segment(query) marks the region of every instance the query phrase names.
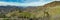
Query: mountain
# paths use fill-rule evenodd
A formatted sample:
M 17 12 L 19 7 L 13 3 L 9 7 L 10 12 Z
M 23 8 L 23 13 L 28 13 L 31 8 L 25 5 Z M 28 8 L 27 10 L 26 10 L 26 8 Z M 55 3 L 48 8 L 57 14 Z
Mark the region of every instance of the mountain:
M 58 16 L 58 13 L 60 9 L 59 6 L 60 8 L 60 1 L 55 1 L 50 3 L 43 5 L 45 6 L 40 6 L 32 7 L 34 6 L 26 7 L 24 10 L 24 12 L 29 12 L 35 14 L 36 17 L 42 17 L 40 16 L 45 14 L 43 13 L 46 13 L 49 17 L 49 15 L 53 15 L 51 16 L 54 17 L 56 13 Z M 56 18 L 55 16 L 54 20 Z M 44 11 L 45 11 L 45 12 L 44 12 Z
M 44 5 L 44 7 L 53 7 L 59 5 L 60 5 L 60 1 L 55 1 Z
M 32 6 L 29 6 L 24 8 L 21 13 L 20 13 L 16 12 L 18 13 L 15 12 L 13 13 L 18 15 L 16 16 L 22 16 L 19 14 L 23 14 L 21 15 L 23 16 L 27 17 L 26 16 L 30 18 L 34 18 L 38 19 L 36 18 L 40 19 L 38 18 L 42 19 L 41 18 L 45 20 L 60 20 L 60 1 L 55 1 L 50 3 L 43 5 L 45 6 L 34 6 L 36 7 Z M 30 15 L 30 16 L 29 17 L 29 15 Z
M 5 6 L 0 6 L 0 14 L 6 14 L 9 18 L 9 15 L 12 16 L 10 15 L 15 16 L 19 17 L 18 16 L 20 17 L 25 16 L 25 18 L 27 14 L 27 17 L 32 18 L 40 18 L 48 20 L 48 19 L 52 20 L 56 20 L 55 19 L 57 20 L 60 19 L 60 1 L 55 1 L 50 3 L 43 5 L 45 6 L 30 6 L 26 7 L 18 6 L 9 6 L 11 5 Z M 19 11 L 22 11 L 22 12 L 19 13 Z M 18 11 L 16 11 L 17 9 Z M 10 14 L 8 14 L 9 12 Z M 21 14 L 22 15 L 20 15 L 20 14 Z M 56 19 L 56 18 L 57 18 L 58 19 Z
M 0 6 L 0 11 L 1 13 L 0 14 L 5 14 L 9 12 L 14 11 L 17 9 L 23 10 L 22 9 L 24 8 L 22 7 L 18 6 L 20 7 L 16 6 L 12 6 L 8 5 L 6 6 Z
M 60 1 L 56 1 L 49 3 L 43 6 L 43 8 L 44 6 L 47 12 L 48 12 L 51 17 L 49 18 L 52 20 L 60 20 Z
M 29 6 L 24 9 L 26 11 L 27 11 L 30 10 L 28 11 L 34 10 L 39 8 L 40 9 L 44 9 L 48 7 L 53 7 L 59 5 L 60 5 L 60 1 L 53 1 L 53 2 L 46 4 L 43 6 Z

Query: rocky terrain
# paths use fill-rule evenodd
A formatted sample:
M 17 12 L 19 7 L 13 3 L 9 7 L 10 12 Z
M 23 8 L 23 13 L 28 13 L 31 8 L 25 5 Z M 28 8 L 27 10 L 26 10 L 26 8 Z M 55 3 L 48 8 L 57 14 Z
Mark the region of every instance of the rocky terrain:
M 43 5 L 45 6 L 34 6 L 36 7 L 32 6 L 27 7 L 23 8 L 25 7 L 15 6 L 9 6 L 11 5 L 5 6 L 0 6 L 0 18 L 11 18 L 9 19 L 14 18 L 12 19 L 17 18 L 20 20 L 20 19 L 23 20 L 21 19 L 26 20 L 60 20 L 60 1 L 55 1 L 50 3 Z

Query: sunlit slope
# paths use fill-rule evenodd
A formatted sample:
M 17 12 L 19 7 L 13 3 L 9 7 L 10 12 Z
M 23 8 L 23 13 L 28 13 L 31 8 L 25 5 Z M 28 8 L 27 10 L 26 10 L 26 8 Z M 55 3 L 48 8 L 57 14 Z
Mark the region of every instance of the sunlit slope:
M 55 6 L 57 7 L 50 7 L 48 12 L 50 13 L 48 14 L 52 14 L 55 15 L 60 14 L 60 6 Z
M 60 6 L 57 6 L 53 7 L 49 7 L 48 10 L 49 15 L 50 13 L 51 19 L 56 20 L 60 20 Z
M 46 19 L 49 18 L 51 20 L 60 20 L 60 2 L 56 1 L 45 5 L 41 7 L 42 6 L 37 7 L 39 6 L 35 7 L 28 7 L 25 9 L 21 11 L 22 10 L 17 9 L 14 11 L 10 12 L 7 14 L 5 15 L 8 17 L 12 17 L 16 18 L 14 17 L 23 18 L 21 17 L 28 18 L 40 18 L 48 20 Z M 46 14 L 46 15 L 45 16 L 45 14 Z
M 55 1 L 50 3 L 49 3 L 45 5 L 44 6 L 46 10 L 44 11 L 47 11 L 49 14 L 51 18 L 49 19 L 52 20 L 60 20 L 60 1 Z

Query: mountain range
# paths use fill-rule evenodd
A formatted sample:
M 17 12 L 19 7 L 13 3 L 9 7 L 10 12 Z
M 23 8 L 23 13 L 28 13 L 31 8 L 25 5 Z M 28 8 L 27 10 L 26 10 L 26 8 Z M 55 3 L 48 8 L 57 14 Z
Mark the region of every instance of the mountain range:
M 49 16 L 49 15 L 52 15 L 52 18 L 55 19 L 57 17 L 60 18 L 60 16 L 58 16 L 59 13 L 59 11 L 58 11 L 60 8 L 59 7 L 60 7 L 60 1 L 54 1 L 54 2 L 49 3 L 42 6 L 28 6 L 28 7 L 23 7 L 23 6 L 10 6 L 10 5 L 7 5 L 7 6 L 0 6 L 0 13 L 2 15 L 8 14 L 9 12 L 13 12 L 17 10 L 21 11 L 20 13 L 22 13 L 22 12 L 28 12 L 32 14 L 34 14 L 32 15 L 33 18 L 33 15 L 35 15 L 36 18 L 38 18 L 44 16 L 44 14 L 47 14 L 45 16 Z M 57 14 L 57 16 L 54 15 Z M 56 17 L 54 18 L 54 16 Z M 55 13 L 55 12 L 57 12 Z M 58 7 L 58 8 L 57 7 Z M 18 13 L 17 13 L 18 14 Z

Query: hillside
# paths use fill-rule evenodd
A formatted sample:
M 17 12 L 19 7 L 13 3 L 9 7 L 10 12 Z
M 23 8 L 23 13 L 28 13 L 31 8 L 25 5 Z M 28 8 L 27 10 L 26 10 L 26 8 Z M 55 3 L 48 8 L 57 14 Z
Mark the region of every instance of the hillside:
M 43 6 L 31 7 L 30 9 L 30 7 L 24 10 L 27 12 L 30 12 L 36 16 L 36 17 L 40 17 L 44 16 L 44 13 L 48 15 L 45 16 L 51 16 L 51 18 L 49 19 L 53 20 L 60 20 L 60 1 L 56 1 L 46 4 Z M 56 18 L 57 18 L 58 19 L 56 19 Z
M 48 12 L 51 17 L 51 20 L 60 20 L 60 1 L 54 1 L 54 2 L 46 4 L 44 7 L 48 10 L 45 10 Z
M 9 14 L 7 13 L 12 12 L 16 10 L 20 10 L 24 8 L 22 8 L 17 6 L 12 6 L 9 5 L 5 6 L 0 6 L 0 18 L 6 17 L 3 15 Z
M 43 5 L 45 6 L 34 6 L 36 7 L 32 6 L 29 6 L 24 8 L 19 6 L 0 6 L 0 15 L 1 13 L 0 18 L 20 18 L 18 19 L 22 18 L 26 18 L 34 20 L 36 19 L 37 20 L 37 19 L 40 20 L 60 20 L 60 1 L 55 1 L 50 3 Z

